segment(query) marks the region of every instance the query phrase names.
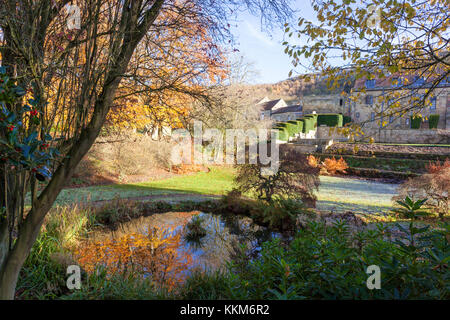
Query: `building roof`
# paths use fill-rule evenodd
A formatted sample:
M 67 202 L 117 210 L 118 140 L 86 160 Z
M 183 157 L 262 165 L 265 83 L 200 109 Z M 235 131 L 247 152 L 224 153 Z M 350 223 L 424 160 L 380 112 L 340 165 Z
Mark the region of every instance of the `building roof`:
M 275 105 L 281 101 L 283 100 L 281 99 L 275 99 L 277 100 L 273 100 L 266 102 L 262 103 L 261 105 L 264 111 L 267 111 L 272 110 L 272 109 Z
M 373 87 L 366 87 L 366 82 L 367 78 L 362 78 L 355 81 L 354 89 L 359 90 L 365 88 L 367 91 L 372 90 L 378 90 L 389 89 L 393 90 L 398 89 L 406 89 L 425 88 L 431 86 L 436 77 L 430 77 L 428 78 L 417 75 L 408 75 L 392 74 L 392 75 L 379 79 L 374 79 L 375 83 L 374 83 Z M 447 80 L 443 80 L 437 87 L 445 87 L 450 86 L 450 82 Z M 402 79 L 408 79 L 406 81 Z M 404 81 L 402 85 L 402 80 Z
M 277 114 L 287 113 L 294 112 L 301 112 L 302 110 L 302 106 L 300 105 L 290 105 L 292 106 L 283 107 L 278 109 L 273 112 L 272 111 L 272 115 Z

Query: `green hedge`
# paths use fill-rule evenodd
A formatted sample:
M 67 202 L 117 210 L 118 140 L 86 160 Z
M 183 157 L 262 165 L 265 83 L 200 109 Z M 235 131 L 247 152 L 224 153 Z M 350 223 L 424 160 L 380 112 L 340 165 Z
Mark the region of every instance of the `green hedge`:
M 287 122 L 287 127 L 289 134 L 290 138 L 291 137 L 298 133 L 298 126 L 297 121 L 294 121 L 292 120 Z
M 317 118 L 317 124 L 318 126 L 323 125 L 325 125 L 329 127 L 342 127 L 343 125 L 343 115 L 341 114 L 333 114 L 329 113 L 331 114 L 319 114 Z
M 276 127 L 273 129 L 277 130 L 277 140 L 286 141 L 288 141 L 289 135 L 287 128 L 283 127 Z
M 272 127 L 276 128 L 274 127 L 287 127 L 287 123 L 285 122 L 278 122 Z
M 304 122 L 305 124 L 304 119 L 297 119 L 296 122 L 297 120 L 298 131 L 299 133 L 303 132 L 304 124 Z
M 315 128 L 317 124 L 317 116 L 315 115 L 305 115 L 304 118 L 305 123 L 303 129 L 303 133 L 307 133 Z
M 343 125 L 344 127 L 347 123 L 351 123 L 352 121 L 350 116 L 345 116 L 344 114 L 343 119 Z
M 414 129 L 419 129 L 422 121 L 422 118 L 420 117 L 413 118 L 413 116 L 410 117 L 411 121 L 411 128 Z
M 440 116 L 438 115 L 440 114 L 431 114 L 429 117 L 429 127 L 430 129 L 434 129 L 437 128 Z

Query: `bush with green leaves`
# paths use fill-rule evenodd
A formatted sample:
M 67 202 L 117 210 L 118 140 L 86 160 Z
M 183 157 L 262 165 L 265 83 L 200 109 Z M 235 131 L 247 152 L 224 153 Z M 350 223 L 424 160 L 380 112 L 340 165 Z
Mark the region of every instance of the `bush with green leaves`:
M 342 114 L 319 114 L 317 118 L 317 124 L 318 126 L 323 125 L 325 125 L 329 127 L 342 127 L 343 125 L 343 118 Z
M 411 116 L 410 118 L 411 126 L 412 129 L 420 129 L 420 127 L 422 122 L 422 118 L 419 116 L 413 117 L 415 116 Z
M 299 127 L 297 121 L 291 120 L 289 121 L 287 121 L 287 126 L 289 133 L 290 137 L 292 137 L 299 133 Z
M 229 273 L 214 277 L 210 276 L 200 279 L 191 279 L 186 296 L 194 296 L 196 292 L 202 293 L 202 297 L 214 299 L 432 299 L 450 299 L 450 272 L 448 272 L 448 262 L 450 254 L 450 246 L 447 238 L 450 233 L 450 223 L 443 224 L 437 229 L 420 231 L 420 241 L 413 246 L 408 243 L 408 238 L 391 241 L 385 236 L 390 234 L 390 228 L 379 224 L 376 229 L 352 233 L 345 223 L 337 221 L 331 226 L 311 221 L 305 229 L 300 230 L 288 245 L 280 239 L 265 242 L 257 259 L 251 259 L 242 251 L 239 257 L 229 267 Z M 367 281 L 369 276 L 366 272 L 369 265 L 378 265 L 381 271 L 381 289 L 368 290 Z M 211 289 L 211 281 L 220 284 L 208 297 L 204 292 Z
M 315 129 L 317 125 L 317 115 L 306 115 L 303 117 L 305 122 L 303 129 L 303 133 L 307 133 Z
M 204 228 L 205 218 L 199 215 L 196 215 L 187 223 L 185 227 L 184 240 L 189 243 L 191 244 L 200 246 L 201 244 L 201 240 L 207 235 L 207 231 L 205 227 Z
M 347 124 L 352 122 L 351 117 L 349 116 L 344 115 L 343 118 L 343 126 L 345 126 Z
M 297 119 L 298 132 L 301 133 L 303 132 L 303 129 L 305 124 L 304 119 Z
M 289 134 L 287 129 L 285 128 L 287 127 L 275 127 L 274 130 L 276 130 L 277 138 L 277 140 L 284 141 L 288 141 L 289 137 Z
M 436 129 L 438 127 L 439 119 L 440 119 L 440 115 L 438 114 L 431 114 L 429 117 L 429 128 L 432 129 Z
M 48 134 L 44 134 L 38 130 L 40 121 L 41 112 L 36 109 L 38 103 L 38 99 L 28 99 L 28 104 L 21 105 L 19 101 L 26 95 L 26 91 L 9 78 L 4 67 L 0 67 L 0 165 L 19 171 L 28 171 L 35 175 L 38 180 L 43 181 L 51 176 L 49 168 L 52 162 L 59 154 L 57 149 L 50 147 L 53 138 Z
M 296 222 L 299 215 L 305 215 L 311 217 L 315 215 L 314 211 L 306 207 L 301 200 L 293 199 L 277 199 L 269 203 L 262 201 L 256 202 L 256 210 L 252 210 L 252 215 L 255 219 L 259 219 L 272 230 L 276 230 L 284 232 L 291 232 L 296 230 L 297 226 Z

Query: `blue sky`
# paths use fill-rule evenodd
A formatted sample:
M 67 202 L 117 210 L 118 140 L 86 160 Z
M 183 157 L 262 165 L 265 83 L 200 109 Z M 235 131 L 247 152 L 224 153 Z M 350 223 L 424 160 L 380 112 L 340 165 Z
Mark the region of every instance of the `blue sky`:
M 237 44 L 235 46 L 246 59 L 255 63 L 255 66 L 261 75 L 253 82 L 258 83 L 274 83 L 288 78 L 288 74 L 292 67 L 291 59 L 284 52 L 285 47 L 281 45 L 284 35 L 284 27 L 280 26 L 268 31 L 262 30 L 259 17 L 252 16 L 248 13 L 241 13 L 238 19 L 237 26 L 232 26 L 232 32 L 236 39 Z M 309 1 L 298 1 L 295 6 L 298 11 L 294 16 L 297 18 L 301 15 L 309 20 L 313 18 L 313 11 L 310 5 Z

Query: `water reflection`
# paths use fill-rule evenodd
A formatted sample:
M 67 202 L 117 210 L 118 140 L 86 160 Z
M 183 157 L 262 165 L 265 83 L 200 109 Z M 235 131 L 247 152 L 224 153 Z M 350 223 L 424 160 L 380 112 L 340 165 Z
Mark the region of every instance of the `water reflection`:
M 140 270 L 139 274 L 144 277 L 152 276 L 153 279 L 169 280 L 168 285 L 173 288 L 176 283 L 183 282 L 184 278 L 195 270 L 212 271 L 226 267 L 226 263 L 242 252 L 251 258 L 257 255 L 261 247 L 261 243 L 278 235 L 254 224 L 250 218 L 229 215 L 223 216 L 194 211 L 192 212 L 171 212 L 144 217 L 122 224 L 118 230 L 111 232 L 98 232 L 92 235 L 78 251 L 78 260 L 81 266 L 90 266 L 84 270 L 92 272 L 97 265 L 111 267 L 112 273 L 130 269 Z M 188 227 L 189 223 L 195 223 L 195 228 L 205 232 L 198 241 L 186 241 L 186 232 L 190 230 Z M 112 264 L 108 266 L 110 260 Z

